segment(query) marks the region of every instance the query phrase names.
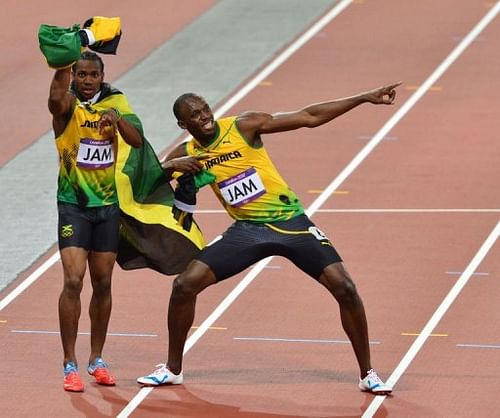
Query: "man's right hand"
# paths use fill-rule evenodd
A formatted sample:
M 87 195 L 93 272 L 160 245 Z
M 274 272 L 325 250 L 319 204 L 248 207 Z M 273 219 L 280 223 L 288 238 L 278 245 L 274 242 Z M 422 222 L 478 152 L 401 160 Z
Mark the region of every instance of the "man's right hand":
M 396 95 L 396 88 L 402 84 L 402 82 L 398 82 L 393 84 L 377 88 L 364 93 L 365 98 L 367 102 L 374 104 L 381 104 L 390 105 L 394 102 Z
M 162 168 L 166 171 L 172 172 L 175 171 L 185 173 L 194 174 L 199 172 L 203 169 L 203 165 L 201 161 L 209 157 L 201 155 L 196 157 L 192 156 L 185 156 L 171 159 L 167 161 L 162 163 Z

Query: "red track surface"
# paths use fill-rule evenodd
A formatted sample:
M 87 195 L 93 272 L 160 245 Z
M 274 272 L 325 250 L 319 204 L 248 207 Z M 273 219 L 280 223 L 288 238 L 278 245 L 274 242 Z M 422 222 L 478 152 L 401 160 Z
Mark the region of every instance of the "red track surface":
M 154 389 L 131 415 L 135 417 L 359 417 L 374 398 L 356 390 L 357 369 L 350 345 L 246 340 L 234 338 L 249 337 L 324 340 L 345 340 L 335 303 L 324 290 L 284 260 L 275 257 L 268 266 L 186 355 L 184 386 Z M 328 126 L 271 136 L 264 141 L 286 179 L 308 207 L 322 191 L 390 117 L 413 93 L 492 6 L 491 2 L 462 0 L 368 1 L 356 1 L 232 110 L 231 114 L 246 109 L 285 110 L 403 79 L 395 108 L 364 106 Z M 497 18 L 452 66 L 341 186 L 342 193 L 329 198 L 321 209 L 413 209 L 500 208 L 498 192 L 498 98 L 500 94 L 499 22 Z M 424 327 L 460 276 L 450 272 L 463 272 L 499 219 L 499 212 L 378 212 L 374 213 L 320 212 L 312 217 L 339 249 L 364 299 L 368 315 L 374 365 L 385 378 L 393 372 L 416 338 Z M 159 334 L 155 337 L 108 337 L 105 355 L 120 383 L 114 388 L 96 387 L 88 378 L 85 394 L 67 394 L 62 389 L 60 341 L 56 334 L 18 334 L 12 330 L 57 330 L 57 300 L 62 283 L 59 263 L 0 313 L 0 343 L 2 347 L 1 408 L 3 416 L 115 417 L 139 391 L 134 379 L 165 359 L 167 338 L 165 316 L 171 280 L 149 271 L 123 272 L 117 268 L 114 281 L 114 306 L 109 332 Z M 500 349 L 460 347 L 456 344 L 499 345 L 500 325 L 499 301 L 500 243 L 496 242 L 475 271 L 489 275 L 473 275 L 396 385 L 394 395 L 383 402 L 376 417 L 493 417 L 500 411 Z M 195 325 L 200 325 L 246 273 L 206 291 L 199 297 Z M 226 214 L 199 214 L 198 219 L 209 240 L 229 224 Z M 88 356 L 88 337 L 82 334 L 78 341 L 78 355 L 83 366 Z M 199 209 L 220 209 L 214 199 L 203 190 Z M 133 61 L 140 59 L 144 39 L 131 37 L 127 48 L 137 47 Z M 177 20 L 175 30 L 212 2 L 186 11 L 184 22 Z M 35 68 L 41 87 L 45 92 L 49 76 L 43 68 Z M 81 315 L 80 331 L 89 330 L 87 315 Z M 81 306 L 88 306 L 88 280 Z M 24 57 L 40 64 L 36 53 Z M 49 126 L 42 113 L 38 126 Z M 127 70 L 126 63 L 115 74 Z

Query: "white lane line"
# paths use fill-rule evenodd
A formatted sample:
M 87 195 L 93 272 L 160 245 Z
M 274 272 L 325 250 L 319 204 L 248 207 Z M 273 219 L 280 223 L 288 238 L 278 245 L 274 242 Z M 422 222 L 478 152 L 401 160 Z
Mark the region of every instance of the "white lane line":
M 456 344 L 457 347 L 472 348 L 481 348 L 496 349 L 500 349 L 500 345 L 482 344 Z
M 382 139 L 392 141 L 397 140 L 400 138 L 396 136 L 387 136 Z M 357 139 L 368 140 L 372 138 L 372 136 L 365 135 L 361 135 L 357 137 L 359 138 Z
M 354 208 L 350 209 L 319 209 L 314 213 L 390 213 L 441 213 L 445 214 L 454 213 L 500 213 L 500 209 L 496 208 L 468 208 L 406 208 L 402 209 L 392 208 L 361 208 L 357 209 Z M 195 214 L 226 214 L 227 212 L 223 209 L 201 209 L 195 210 Z
M 18 296 L 32 284 L 48 270 L 52 266 L 57 262 L 60 258 L 59 252 L 56 252 L 22 282 L 11 292 L 3 299 L 0 302 L 0 311 L 1 311 Z
M 56 335 L 60 335 L 60 331 L 37 330 L 11 330 L 10 333 L 25 334 L 43 334 Z M 113 332 L 105 334 L 108 336 L 131 337 L 158 337 L 158 334 L 134 333 L 111 333 Z M 78 332 L 78 335 L 90 335 L 90 332 Z
M 389 378 L 386 383 L 393 388 L 395 385 L 410 364 L 416 356 L 439 322 L 457 297 L 468 282 L 474 272 L 497 240 L 500 235 L 500 222 L 498 222 L 465 270 L 448 294 L 434 313 L 419 335 Z M 362 418 L 372 418 L 387 396 L 376 396 L 362 416 Z
M 259 337 L 233 337 L 233 340 L 250 341 L 255 341 L 278 342 L 288 342 L 311 343 L 334 344 L 351 344 L 350 340 L 334 340 L 312 339 L 303 339 L 281 338 Z M 381 341 L 369 341 L 369 344 L 374 345 L 379 345 Z
M 218 118 L 231 108 L 243 98 L 261 82 L 299 49 L 308 41 L 352 3 L 352 0 L 342 0 L 284 51 L 240 90 L 215 112 L 214 116 Z M 189 350 L 237 297 L 267 265 L 271 261 L 272 257 L 268 257 L 257 264 L 228 295 L 214 311 L 187 340 L 184 353 L 188 352 Z M 120 413 L 116 418 L 125 418 L 129 416 L 149 394 L 153 388 L 142 388 L 124 409 Z

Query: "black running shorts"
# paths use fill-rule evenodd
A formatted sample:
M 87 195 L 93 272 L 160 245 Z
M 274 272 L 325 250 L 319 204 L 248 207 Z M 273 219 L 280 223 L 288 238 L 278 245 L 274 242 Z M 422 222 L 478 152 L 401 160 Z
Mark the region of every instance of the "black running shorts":
M 77 205 L 62 202 L 58 202 L 58 212 L 59 216 L 58 227 L 58 236 L 59 250 L 71 246 L 84 248 L 89 251 L 104 252 L 117 252 L 119 239 L 119 209 L 117 204 L 100 207 L 81 208 Z
M 220 236 L 215 239 L 206 247 L 200 253 L 196 258 L 209 266 L 214 273 L 218 282 L 237 274 L 260 260 L 270 256 L 282 256 L 287 258 L 303 271 L 318 280 L 325 267 L 333 263 L 342 262 L 341 258 L 329 240 L 312 222 L 306 215 L 300 215 L 290 220 L 270 223 L 260 223 L 241 221 L 236 221 Z

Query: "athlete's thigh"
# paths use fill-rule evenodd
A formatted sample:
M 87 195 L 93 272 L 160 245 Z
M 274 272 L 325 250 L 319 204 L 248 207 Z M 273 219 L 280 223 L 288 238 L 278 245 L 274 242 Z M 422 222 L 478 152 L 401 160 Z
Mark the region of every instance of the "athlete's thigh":
M 342 259 L 329 239 L 312 221 L 305 216 L 301 216 L 300 218 L 295 220 L 293 227 L 295 232 L 301 231 L 304 233 L 287 234 L 284 240 L 284 245 L 286 249 L 283 255 L 295 264 L 300 269 L 315 279 L 319 279 L 326 267 L 335 263 L 340 263 Z
M 108 282 L 111 280 L 112 272 L 114 267 L 117 254 L 114 252 L 100 252 L 92 251 L 89 253 L 88 260 L 89 270 L 91 278 L 92 283 L 103 282 Z
M 270 255 L 267 250 L 268 245 L 266 236 L 267 228 L 263 225 L 258 225 L 247 222 L 235 222 L 223 234 L 219 236 L 206 246 L 196 257 L 196 259 L 203 262 L 211 269 L 215 276 L 217 281 L 223 280 L 239 273 L 248 267 L 265 257 Z
M 89 250 L 91 246 L 92 225 L 86 213 L 86 209 L 81 209 L 76 205 L 62 202 L 58 202 L 58 239 L 59 249 L 61 250 L 68 247 L 77 247 Z
M 65 247 L 60 250 L 61 261 L 63 269 L 65 282 L 75 285 L 83 280 L 86 271 L 87 263 L 88 251 L 84 248 L 73 246 Z

